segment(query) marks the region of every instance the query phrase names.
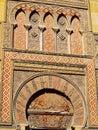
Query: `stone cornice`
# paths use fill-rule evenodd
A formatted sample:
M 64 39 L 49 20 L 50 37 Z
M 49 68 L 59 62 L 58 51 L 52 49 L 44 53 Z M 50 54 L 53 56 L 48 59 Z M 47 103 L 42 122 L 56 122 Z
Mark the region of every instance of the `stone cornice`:
M 3 48 L 4 51 L 12 52 L 25 53 L 39 54 L 47 55 L 56 56 L 63 56 L 70 57 L 83 58 L 92 59 L 93 57 L 94 56 L 86 55 L 78 55 L 70 54 L 62 53 L 48 52 L 39 51 L 27 50 L 22 50 L 10 48 Z
M 43 0 L 37 0 L 35 1 L 35 0 L 8 0 L 8 1 L 18 1 L 18 2 L 34 2 L 34 3 L 44 3 L 44 4 L 51 4 L 51 5 L 60 5 L 60 6 L 67 6 L 67 7 L 69 6 L 69 7 L 75 7 L 76 8 L 77 7 L 77 8 L 81 8 L 81 9 L 88 9 L 88 6 L 86 0 L 79 1 L 79 0 L 73 0 L 72 2 L 71 0 L 62 0 L 62 1 L 61 0 L 52 0 L 51 2 L 50 0 L 45 0 L 44 2 Z M 73 1 L 75 1 L 73 2 Z

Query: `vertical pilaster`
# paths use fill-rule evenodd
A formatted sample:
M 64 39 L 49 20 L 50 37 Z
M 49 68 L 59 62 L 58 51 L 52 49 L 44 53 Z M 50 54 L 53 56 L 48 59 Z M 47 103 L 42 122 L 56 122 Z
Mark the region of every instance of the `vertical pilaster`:
M 46 28 L 43 22 L 44 14 L 42 11 L 40 14 L 41 16 L 40 23 L 38 27 L 39 27 L 40 31 L 40 51 L 43 51 L 43 32 Z
M 55 52 L 57 52 L 57 32 L 59 31 L 59 27 L 57 23 L 57 20 L 58 14 L 55 14 L 54 17 L 54 25 L 52 29 L 54 30 L 55 36 Z
M 71 35 L 72 29 L 71 28 L 67 28 L 66 30 L 68 34 L 68 53 L 71 54 Z
M 17 26 L 17 24 L 18 23 L 14 22 L 10 25 L 12 25 L 12 46 L 11 44 L 12 48 L 14 48 L 14 30 Z
M 84 39 L 84 34 L 83 30 L 80 30 L 80 33 L 82 37 L 82 54 L 85 55 L 85 47 L 84 42 L 85 44 Z
M 26 28 L 26 49 L 28 49 L 28 33 L 29 29 L 31 26 L 31 24 L 27 23 L 23 26 Z
M 40 33 L 40 51 L 44 50 L 43 49 L 43 31 L 45 30 L 45 26 L 43 25 L 39 25 Z
M 31 26 L 30 22 L 29 21 L 29 15 L 30 15 L 29 11 L 26 11 L 26 21 L 24 25 L 25 29 L 26 29 L 26 49 L 28 49 L 28 32 Z

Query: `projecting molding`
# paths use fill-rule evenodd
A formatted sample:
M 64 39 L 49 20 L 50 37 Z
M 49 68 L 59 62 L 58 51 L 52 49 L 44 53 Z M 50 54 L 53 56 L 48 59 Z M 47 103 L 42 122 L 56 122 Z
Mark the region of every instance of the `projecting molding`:
M 37 2 L 41 3 L 39 2 L 43 3 L 41 2 L 46 3 L 53 4 L 66 5 L 64 4 L 71 6 L 71 5 L 76 7 L 77 6 L 81 7 L 81 5 L 83 9 L 83 7 L 87 7 L 88 0 L 44 0 L 46 1 L 42 0 L 8 0 L 11 1 L 18 1 L 25 2 L 23 1 L 30 2 Z

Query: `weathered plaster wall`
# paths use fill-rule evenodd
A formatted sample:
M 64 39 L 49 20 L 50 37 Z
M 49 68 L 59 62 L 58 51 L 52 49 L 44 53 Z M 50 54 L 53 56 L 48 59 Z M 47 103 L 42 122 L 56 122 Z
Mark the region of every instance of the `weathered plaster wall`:
M 98 32 L 98 0 L 90 0 L 90 4 L 91 14 L 92 24 L 92 28 L 93 32 Z
M 5 19 L 6 6 L 6 0 L 0 0 L 0 22 L 3 22 Z

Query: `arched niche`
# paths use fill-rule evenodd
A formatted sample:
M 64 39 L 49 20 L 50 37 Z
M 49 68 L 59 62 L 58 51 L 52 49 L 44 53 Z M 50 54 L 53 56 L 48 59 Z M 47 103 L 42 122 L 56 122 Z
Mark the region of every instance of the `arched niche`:
M 57 22 L 57 23 L 59 27 L 59 31 L 57 33 L 57 45 L 56 49 L 57 47 L 57 52 L 62 53 L 68 53 L 68 35 L 66 31 L 67 25 L 68 27 L 67 23 L 67 19 L 64 14 L 61 13 L 58 17 Z
M 29 127 L 33 129 L 35 128 L 40 129 L 46 129 L 46 128 L 50 129 L 54 128 L 55 129 L 61 129 L 68 128 L 72 122 L 73 114 L 73 107 L 69 98 L 61 92 L 54 89 L 47 89 L 49 88 L 40 90 L 33 95 L 29 100 L 27 104 L 27 106 L 26 110 Z
M 75 15 L 74 15 L 71 20 L 71 26 L 72 30 L 71 37 L 71 53 L 73 54 L 82 55 L 83 53 L 83 49 L 82 40 L 82 36 L 80 32 L 80 22 L 79 18 Z
M 36 75 L 28 79 L 20 86 L 15 95 L 14 100 L 14 120 L 16 123 L 17 124 L 23 124 L 27 123 L 31 127 L 35 126 L 33 124 L 35 124 L 37 127 L 36 123 L 31 123 L 31 125 L 29 121 L 30 119 L 30 108 L 32 108 L 31 115 L 35 113 L 37 114 L 41 112 L 42 115 L 45 111 L 46 110 L 46 113 L 50 114 L 51 116 L 50 112 L 58 113 L 60 115 L 62 111 L 66 116 L 66 113 L 72 116 L 70 125 L 68 127 L 77 126 L 84 127 L 87 119 L 87 115 L 86 108 L 85 100 L 80 90 L 79 89 L 73 82 L 58 74 L 38 74 L 40 75 Z M 50 106 L 49 104 L 48 108 L 52 108 L 47 110 L 46 109 L 48 104 L 47 105 L 46 100 L 49 100 L 49 95 L 51 99 L 50 102 Z M 34 111 L 34 107 L 36 107 L 38 112 Z M 36 106 L 38 106 L 39 102 L 40 104 L 39 108 L 37 108 Z M 42 108 L 41 106 L 42 106 L 41 103 L 44 104 Z M 66 103 L 65 104 L 67 105 L 60 105 L 62 104 Z M 61 99 L 61 104 L 59 104 L 59 103 Z M 48 127 L 47 124 L 45 127 L 49 128 Z M 57 102 L 55 105 L 55 101 Z M 65 127 L 67 127 L 67 126 L 65 124 Z M 41 99 L 45 98 L 44 99 L 44 100 Z M 69 107 L 68 108 L 68 109 L 65 108 Z M 56 99 L 57 96 L 57 101 Z M 53 101 L 52 99 L 53 97 Z M 53 107 L 52 105 L 53 103 Z M 40 111 L 39 109 L 40 107 Z M 37 101 L 38 100 L 40 101 Z
M 26 20 L 26 16 L 24 11 L 21 9 L 20 9 L 16 12 L 15 16 L 16 24 L 18 26 L 15 26 L 14 31 L 14 48 L 19 49 L 26 49 L 26 30 L 24 26 Z
M 39 50 L 40 46 L 39 44 L 40 40 L 40 38 L 39 34 L 40 36 L 39 32 L 40 34 L 38 27 L 40 19 L 39 13 L 35 10 L 33 10 L 30 15 L 29 20 L 29 21 L 31 25 L 31 26 L 28 31 L 29 31 L 28 34 L 29 32 L 28 37 L 28 49 L 33 50 Z
M 54 20 L 52 14 L 49 12 L 47 12 L 44 17 L 43 20 L 44 20 L 44 24 L 46 28 L 43 33 L 43 51 L 48 52 L 55 52 L 55 37 L 53 29 L 52 29 L 54 24 Z

